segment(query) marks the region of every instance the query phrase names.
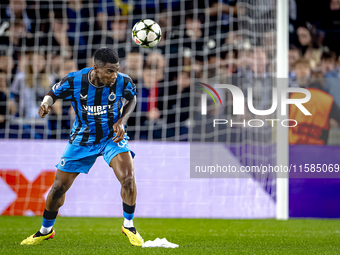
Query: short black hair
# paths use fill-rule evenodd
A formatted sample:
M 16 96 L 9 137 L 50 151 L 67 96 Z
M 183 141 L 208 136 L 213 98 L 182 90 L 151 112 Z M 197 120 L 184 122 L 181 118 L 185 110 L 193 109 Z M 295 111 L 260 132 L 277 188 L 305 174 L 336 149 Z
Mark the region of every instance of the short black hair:
M 321 56 L 321 60 L 331 60 L 336 61 L 336 53 L 331 51 L 324 51 Z
M 110 48 L 99 48 L 94 54 L 94 64 L 98 66 L 102 64 L 105 66 L 107 62 L 108 63 L 116 64 L 119 63 L 119 59 L 118 54 L 117 52 Z

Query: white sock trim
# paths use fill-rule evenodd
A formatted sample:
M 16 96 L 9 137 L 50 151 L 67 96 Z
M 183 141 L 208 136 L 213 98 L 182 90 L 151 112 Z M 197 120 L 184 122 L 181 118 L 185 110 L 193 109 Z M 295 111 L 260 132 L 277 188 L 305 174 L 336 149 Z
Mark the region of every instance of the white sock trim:
M 128 220 L 124 218 L 124 221 L 123 226 L 126 228 L 134 227 L 133 222 L 133 220 Z
M 40 230 L 40 233 L 43 234 L 48 234 L 51 230 L 53 226 L 49 227 L 45 228 L 47 227 L 42 226 Z

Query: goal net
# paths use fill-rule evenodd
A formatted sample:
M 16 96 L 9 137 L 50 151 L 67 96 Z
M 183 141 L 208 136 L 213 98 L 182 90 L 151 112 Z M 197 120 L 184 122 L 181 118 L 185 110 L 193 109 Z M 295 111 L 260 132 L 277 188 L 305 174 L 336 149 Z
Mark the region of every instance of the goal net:
M 1 59 L 7 61 L 5 66 L 1 65 L 1 81 L 6 89 L 7 100 L 0 101 L 4 121 L 0 122 L 0 137 L 20 139 L 68 139 L 72 124 L 76 117 L 68 102 L 57 102 L 48 118 L 42 119 L 37 117 L 37 110 L 42 98 L 52 85 L 68 73 L 93 65 L 93 55 L 96 49 L 106 46 L 116 49 L 120 57 L 120 71 L 129 75 L 137 86 L 138 96 L 137 106 L 128 123 L 128 134 L 133 141 L 190 142 L 193 149 L 197 143 L 216 144 L 238 162 L 238 166 L 276 165 L 276 134 L 271 122 L 251 113 L 246 105 L 244 114 L 240 118 L 234 115 L 232 94 L 217 84 L 232 84 L 243 92 L 246 103 L 248 97 L 252 96 L 254 108 L 264 110 L 271 106 L 271 97 L 276 77 L 276 0 L 200 1 L 159 0 L 151 1 L 118 1 L 100 0 L 95 1 L 37 1 L 33 4 L 28 0 L 24 8 L 1 3 L 0 45 Z M 271 173 L 250 172 L 244 181 L 235 181 L 235 198 L 245 198 L 251 193 L 260 195 L 268 213 L 262 217 L 275 217 L 276 182 Z M 152 49 L 139 48 L 131 39 L 131 29 L 136 22 L 147 18 L 155 20 L 162 27 L 162 41 Z M 226 124 L 213 127 L 214 119 L 228 120 Z M 203 99 L 206 103 L 206 113 L 202 115 Z M 205 84 L 215 88 L 218 97 Z M 259 207 L 248 210 L 258 212 L 263 209 Z M 20 18 L 11 12 L 24 13 Z M 250 127 L 263 122 L 263 127 Z M 248 88 L 252 88 L 252 95 L 248 95 Z M 248 125 L 250 119 L 259 119 L 252 123 Z M 229 185 L 228 180 L 224 183 L 221 178 L 221 184 Z M 251 204 L 249 200 L 245 199 L 241 202 Z M 266 116 L 268 120 L 276 116 Z M 247 187 L 254 188 L 247 191 Z
M 250 110 L 247 102 L 250 98 L 254 109 L 265 110 L 270 108 L 272 104 L 272 91 L 276 84 L 276 8 L 275 1 L 254 1 L 242 0 L 237 2 L 237 7 L 227 6 L 229 13 L 223 13 L 224 7 L 218 6 L 216 20 L 210 18 L 210 23 L 204 23 L 206 34 L 215 27 L 216 31 L 215 37 L 207 34 L 207 53 L 203 60 L 203 76 L 195 87 L 195 97 L 193 101 L 195 110 L 193 118 L 194 122 L 192 135 L 191 154 L 191 163 L 198 168 L 191 167 L 191 177 L 204 177 L 227 178 L 225 185 L 234 186 L 235 182 L 239 200 L 251 204 L 246 197 L 250 196 L 242 188 L 250 189 L 258 195 L 250 198 L 256 200 L 257 205 L 261 204 L 261 208 L 247 208 L 259 217 L 275 217 L 276 205 L 276 173 L 263 171 L 263 166 L 276 166 L 277 159 L 276 150 L 276 133 L 275 124 L 266 120 L 271 119 L 276 119 L 276 115 L 262 116 L 254 114 Z M 238 91 L 244 95 L 244 102 L 236 106 L 234 102 Z M 241 165 L 233 169 L 229 167 L 233 161 L 233 156 L 237 158 Z M 244 111 L 239 115 L 235 115 L 236 110 L 241 110 L 244 106 Z M 226 90 L 226 85 L 234 87 L 235 92 L 231 94 L 232 88 Z M 240 172 L 241 167 L 248 170 L 246 174 Z M 215 94 L 213 90 L 208 88 L 207 83 L 216 89 Z M 208 158 L 203 157 L 208 152 L 212 152 Z M 264 211 L 268 212 L 267 216 L 261 215 Z M 228 151 L 232 153 L 232 157 L 228 156 Z M 218 102 L 221 97 L 222 103 Z M 211 12 L 215 10 L 211 8 Z

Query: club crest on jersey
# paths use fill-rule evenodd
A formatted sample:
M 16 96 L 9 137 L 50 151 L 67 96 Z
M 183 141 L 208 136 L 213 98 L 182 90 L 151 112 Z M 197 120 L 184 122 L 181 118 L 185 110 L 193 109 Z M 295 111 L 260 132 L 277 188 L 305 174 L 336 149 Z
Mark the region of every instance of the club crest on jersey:
M 65 165 L 65 159 L 63 157 L 60 162 L 60 165 L 63 166 Z
M 116 98 L 116 94 L 115 96 L 114 92 L 111 92 L 108 98 L 110 101 L 114 101 Z

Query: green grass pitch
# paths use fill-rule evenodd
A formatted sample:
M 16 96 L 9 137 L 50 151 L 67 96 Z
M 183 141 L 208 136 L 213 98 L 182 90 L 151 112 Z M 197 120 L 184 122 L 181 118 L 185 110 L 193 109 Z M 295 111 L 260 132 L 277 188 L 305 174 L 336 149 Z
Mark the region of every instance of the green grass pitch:
M 58 217 L 55 225 L 56 235 L 52 240 L 44 241 L 41 245 L 33 246 L 20 246 L 20 242 L 28 236 L 39 230 L 41 223 L 41 217 L 18 217 L 0 216 L 0 254 L 96 254 L 340 254 L 340 220 L 300 220 L 294 219 L 286 221 L 266 220 L 223 220 L 201 219 L 158 219 L 136 218 L 134 222 L 137 229 L 146 241 L 165 237 L 171 242 L 179 244 L 179 248 L 174 249 L 158 248 L 144 248 L 131 246 L 127 238 L 121 232 L 122 218 L 86 218 Z

